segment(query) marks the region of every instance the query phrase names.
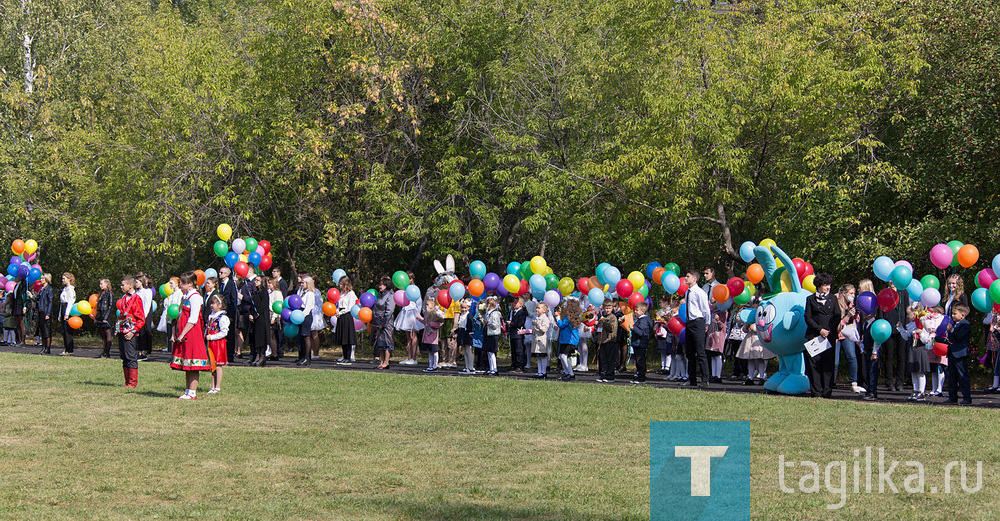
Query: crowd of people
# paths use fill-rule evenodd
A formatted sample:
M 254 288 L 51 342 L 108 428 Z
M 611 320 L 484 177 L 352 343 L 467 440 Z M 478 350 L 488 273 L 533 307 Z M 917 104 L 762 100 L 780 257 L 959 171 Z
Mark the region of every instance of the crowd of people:
M 667 380 L 702 387 L 723 381 L 724 360 L 732 361 L 730 378 L 746 385 L 763 385 L 773 356 L 758 336 L 753 323 L 745 324 L 737 318 L 743 308 L 758 306 L 760 294 L 747 304 L 724 309 L 709 302 L 717 282 L 714 267 L 686 272 L 687 294 L 662 296 L 654 310 L 651 299 L 633 306 L 610 298 L 596 308 L 585 298 L 567 297 L 554 309 L 525 295 L 502 300 L 497 295 L 458 299 L 445 309 L 436 298 L 454 277 L 439 277 L 422 299 L 397 308 L 393 298 L 393 283 L 389 276 L 379 278 L 371 322 L 359 331 L 350 310 L 360 301 L 347 275 L 337 282 L 339 294 L 334 313 L 323 309 L 324 297 L 310 273 L 298 273 L 291 285 L 276 267 L 269 276 L 252 273 L 242 279 L 225 266 L 201 285 L 192 271 L 168 280 L 172 292 L 163 300 L 158 325 L 154 326 L 155 296 L 153 279 L 144 273 L 121 278 L 117 300 L 110 279 L 102 279 L 93 318 L 102 347 L 99 357 L 109 357 L 117 336 L 126 387 L 137 387 L 139 362 L 146 361 L 153 348 L 154 329 L 165 334 L 166 344 L 160 350 L 172 353 L 171 366 L 186 373 L 185 399 L 196 399 L 200 372 L 211 372 L 210 395 L 221 391 L 223 367 L 242 358 L 250 366 L 263 366 L 294 350 L 300 367 L 320 357 L 320 340 L 327 339 L 340 348 L 339 364 L 349 365 L 357 361 L 359 339 L 367 337 L 377 369 L 389 368 L 397 344 L 405 351 L 400 365 L 417 365 L 424 352 L 427 372 L 455 369 L 460 375 L 499 375 L 498 356 L 501 346 L 510 353 L 509 373 L 534 372 L 541 380 L 558 370 L 560 380 L 570 381 L 595 365 L 599 383 L 626 376 L 634 384 L 646 383 L 650 356 L 660 355 L 657 373 Z M 829 399 L 844 361 L 848 388 L 869 400 L 878 399 L 879 379 L 887 391 L 911 390 L 910 400 L 921 402 L 943 394 L 946 381 L 949 387 L 948 401 L 971 403 L 969 376 L 969 306 L 960 275 L 949 275 L 941 305 L 929 308 L 910 300 L 903 290 L 896 308 L 864 315 L 855 304 L 855 295 L 876 290 L 871 280 L 841 285 L 834 295 L 831 276 L 819 273 L 815 280 L 816 292 L 805 301 L 806 338 L 824 337 L 831 347 L 813 355 L 804 353 L 812 395 Z M 53 325 L 63 334 L 63 355 L 74 353 L 74 331 L 67 325 L 76 297 L 74 274 L 63 273 L 59 301 L 55 300 L 51 274 L 45 273 L 36 292 L 21 283 L 3 298 L 4 344 L 23 345 L 27 331 L 33 331 L 41 354 L 50 354 Z M 997 352 L 1000 345 L 1000 314 L 988 313 L 984 321 L 986 354 L 979 360 L 994 371 L 993 385 L 986 392 L 1000 392 Z M 275 304 L 297 294 L 305 317 L 295 337 L 286 337 Z M 873 342 L 870 328 L 875 319 L 885 319 L 894 327 L 891 337 L 879 346 Z M 683 312 L 685 324 L 684 342 L 667 327 L 670 320 Z M 934 344 L 948 344 L 947 355 L 934 352 Z M 945 317 L 951 317 L 945 336 L 938 329 Z M 175 305 L 178 314 L 167 313 Z

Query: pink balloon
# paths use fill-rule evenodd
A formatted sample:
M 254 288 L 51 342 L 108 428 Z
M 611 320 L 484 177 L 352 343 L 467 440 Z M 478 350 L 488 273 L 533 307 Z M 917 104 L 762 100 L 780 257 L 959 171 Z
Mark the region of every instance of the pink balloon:
M 255 251 L 263 257 L 266 253 L 265 248 L 259 245 L 258 246 Z
M 355 318 L 354 321 L 355 330 L 357 331 L 361 331 L 365 329 L 365 324 L 361 321 L 360 320 Z
M 40 270 L 38 271 L 42 271 L 42 269 L 40 265 L 39 264 L 35 264 L 30 267 Z
M 912 264 L 905 260 L 900 260 L 895 263 L 894 266 L 906 266 L 910 270 L 912 274 L 913 270 Z
M 939 243 L 932 248 L 930 252 L 930 260 L 938 269 L 946 269 L 951 263 L 954 255 L 950 248 L 947 244 Z
M 13 281 L 7 281 L 5 285 L 5 290 L 6 292 L 10 292 L 14 291 L 16 287 L 16 283 Z
M 985 288 L 989 288 L 993 281 L 997 280 L 997 276 L 992 268 L 987 268 L 980 271 L 978 276 L 978 280 L 980 287 Z
M 406 294 L 405 290 L 396 290 L 393 296 L 395 304 L 400 307 L 404 307 L 410 303 L 410 301 Z
M 26 254 L 24 258 L 25 258 L 26 261 L 30 262 L 35 260 L 37 256 L 37 251 L 29 254 Z

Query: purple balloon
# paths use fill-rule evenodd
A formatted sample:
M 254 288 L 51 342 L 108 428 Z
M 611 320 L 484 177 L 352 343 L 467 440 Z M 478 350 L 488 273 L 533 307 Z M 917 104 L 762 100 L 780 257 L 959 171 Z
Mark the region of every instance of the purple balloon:
M 354 321 L 355 330 L 357 331 L 361 331 L 365 329 L 365 324 L 360 320 L 355 318 Z
M 371 294 L 372 293 L 364 292 L 359 299 L 361 306 L 371 308 L 374 306 L 376 300 L 375 295 Z
M 681 330 L 681 331 L 678 336 L 679 342 L 681 346 L 686 346 L 686 327 Z
M 284 308 L 281 313 L 281 317 L 284 322 L 289 323 L 292 310 L 289 308 Z
M 394 291 L 394 301 L 396 306 L 403 307 L 409 304 L 409 300 L 406 294 L 405 290 L 399 290 Z
M 25 264 L 20 266 L 17 269 L 17 276 L 20 278 L 25 278 L 29 275 L 30 269 L 29 265 Z
M 947 327 L 954 324 L 953 320 L 949 317 L 945 316 L 942 321 L 936 330 L 936 336 L 939 338 L 947 338 L 948 334 Z
M 874 313 L 877 308 L 877 298 L 874 293 L 865 291 L 858 295 L 856 300 L 856 304 L 859 311 L 864 314 L 867 315 Z
M 24 259 L 30 262 L 34 261 L 37 257 L 37 251 L 30 254 L 26 254 Z
M 294 294 L 290 296 L 289 295 L 288 300 L 289 308 L 293 310 L 297 310 L 302 309 L 303 303 L 301 298 L 298 294 Z
M 484 286 L 487 291 L 492 291 L 497 289 L 501 284 L 501 279 L 496 273 L 490 272 L 485 275 L 483 279 Z
M 9 265 L 13 265 L 18 266 L 21 264 L 22 260 L 20 256 L 15 256 L 10 257 Z
M 505 298 L 509 296 L 509 293 L 503 285 L 499 285 L 495 290 L 497 294 L 501 297 Z

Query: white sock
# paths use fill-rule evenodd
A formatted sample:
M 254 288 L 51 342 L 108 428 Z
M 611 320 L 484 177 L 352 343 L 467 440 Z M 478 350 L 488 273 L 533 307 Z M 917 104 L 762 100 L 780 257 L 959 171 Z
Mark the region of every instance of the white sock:
M 589 353 L 589 349 L 586 341 L 581 341 L 578 346 L 578 350 L 580 354 L 578 361 L 578 366 L 582 369 L 586 369 L 588 361 Z
M 497 372 L 497 367 L 496 354 L 491 352 L 487 353 L 490 372 Z
M 355 360 L 355 346 L 351 346 L 350 356 L 350 360 Z
M 474 361 L 473 350 L 472 346 L 465 346 L 464 351 L 465 363 L 465 367 L 466 371 L 474 371 Z
M 537 374 L 546 374 L 548 365 L 548 357 L 538 357 L 536 361 L 537 367 Z
M 428 367 L 432 369 L 437 368 L 438 363 L 438 359 L 439 353 L 435 352 L 433 352 L 429 354 L 429 358 Z
M 569 361 L 568 355 L 564 354 L 560 354 L 559 357 L 560 361 L 562 364 L 565 373 L 571 376 L 575 375 L 574 374 L 573 369 Z
M 926 384 L 926 374 L 920 373 L 917 378 L 917 381 L 914 388 L 917 393 L 923 394 L 925 390 Z
M 993 387 L 995 388 L 1000 387 L 1000 376 L 994 376 L 993 379 Z
M 915 394 L 917 392 L 918 384 L 918 374 L 920 373 L 912 373 L 911 371 L 911 381 L 913 388 Z
M 714 377 L 721 377 L 722 365 L 722 356 L 715 356 L 711 358 L 711 375 Z
M 196 396 L 197 392 L 197 390 L 195 389 L 186 389 L 185 394 L 192 396 Z

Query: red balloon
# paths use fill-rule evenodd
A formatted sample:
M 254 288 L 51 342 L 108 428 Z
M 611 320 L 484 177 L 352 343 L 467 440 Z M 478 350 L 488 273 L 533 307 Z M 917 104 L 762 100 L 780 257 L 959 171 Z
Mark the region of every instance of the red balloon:
M 439 291 L 437 295 L 437 302 L 444 308 L 448 308 L 452 305 L 452 300 L 448 291 Z
M 273 263 L 271 255 L 263 255 L 260 262 L 259 267 L 262 271 L 266 271 L 271 268 Z
M 729 290 L 729 296 L 740 296 L 745 288 L 745 284 L 743 280 L 737 277 L 733 277 L 725 284 Z
M 668 329 L 671 333 L 678 336 L 685 326 L 678 317 L 674 316 L 668 321 L 667 325 Z
M 271 245 L 269 241 L 265 240 L 261 240 L 259 241 L 258 242 L 258 246 L 262 247 L 264 250 L 265 255 L 269 254 L 271 249 Z
M 681 279 L 677 294 L 681 295 L 685 295 L 689 289 L 689 288 L 685 281 Z
M 577 289 L 583 294 L 588 294 L 589 290 L 589 279 L 585 277 L 581 277 L 577 282 Z
M 878 293 L 877 298 L 878 307 L 884 312 L 888 312 L 896 307 L 899 301 L 899 296 L 897 292 L 890 288 L 885 288 Z
M 327 292 L 327 300 L 330 302 L 337 303 L 341 297 L 339 290 L 336 288 L 330 288 Z
M 947 356 L 948 347 L 947 344 L 941 343 L 935 343 L 933 347 L 933 353 L 937 356 L 942 357 Z
M 628 299 L 629 306 L 634 309 L 638 304 L 643 302 L 646 298 L 640 293 L 634 291 Z
M 234 265 L 234 271 L 241 277 L 246 277 L 250 270 L 249 266 L 246 262 L 240 261 Z
M 33 284 L 33 289 L 36 293 L 37 292 L 41 290 L 42 281 L 40 280 L 36 280 Z
M 630 297 L 633 293 L 633 286 L 629 280 L 625 279 L 620 279 L 616 285 L 616 290 L 620 298 L 626 299 Z
M 519 290 L 517 294 L 518 296 L 523 295 L 528 293 L 530 289 L 530 286 L 528 280 L 520 280 L 520 286 Z
M 801 282 L 805 277 L 806 267 L 806 263 L 802 259 L 798 258 L 793 258 L 792 262 L 795 268 L 797 276 Z
M 807 262 L 805 262 L 805 268 L 804 273 L 805 273 L 802 277 L 803 279 L 807 276 L 815 274 L 814 268 L 812 264 Z

